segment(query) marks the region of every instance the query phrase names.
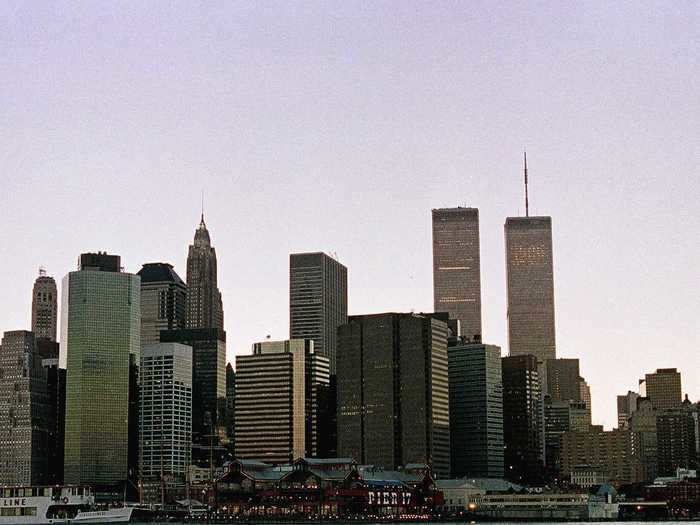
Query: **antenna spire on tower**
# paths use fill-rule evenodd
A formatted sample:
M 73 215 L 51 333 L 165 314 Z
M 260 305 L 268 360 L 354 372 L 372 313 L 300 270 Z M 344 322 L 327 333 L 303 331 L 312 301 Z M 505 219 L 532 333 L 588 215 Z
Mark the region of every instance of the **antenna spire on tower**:
M 201 193 L 201 223 L 204 224 L 204 191 L 202 188 Z
M 528 190 L 528 179 L 527 158 L 526 151 L 524 151 L 524 173 L 525 195 L 525 205 L 526 217 L 529 217 L 529 213 Z

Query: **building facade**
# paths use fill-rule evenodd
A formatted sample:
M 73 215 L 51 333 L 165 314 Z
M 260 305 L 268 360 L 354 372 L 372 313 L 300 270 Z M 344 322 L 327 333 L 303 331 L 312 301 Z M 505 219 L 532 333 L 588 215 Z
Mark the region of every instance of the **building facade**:
M 622 484 L 636 483 L 644 480 L 643 470 L 639 456 L 639 443 L 638 436 L 633 432 L 627 429 L 621 430 L 604 431 L 601 427 L 595 427 L 586 432 L 574 431 L 564 432 L 561 438 L 561 476 L 570 479 L 580 465 L 588 465 L 596 468 L 607 475 L 607 480 Z
M 323 253 L 299 253 L 290 255 L 289 297 L 290 339 L 310 339 L 314 341 L 315 352 L 329 357 L 331 373 L 335 374 L 336 364 L 337 328 L 347 322 L 347 268 L 335 259 Z
M 11 331 L 4 333 L 0 348 L 0 484 L 7 486 L 44 484 L 48 481 L 49 426 L 50 410 L 47 393 L 46 372 L 42 366 L 40 357 L 37 352 L 34 333 L 27 331 Z
M 141 279 L 141 345 L 145 346 L 160 342 L 160 332 L 164 330 L 184 329 L 186 322 L 186 309 L 187 287 L 169 263 L 146 263 L 138 273 Z
M 66 384 L 66 370 L 59 367 L 59 358 L 60 350 L 59 343 L 45 338 L 36 339 L 36 349 L 46 374 L 46 387 L 49 412 L 46 420 L 48 431 L 48 462 L 46 484 L 63 484 L 64 466 L 65 406 Z
M 618 428 L 623 428 L 627 427 L 630 418 L 637 409 L 637 402 L 641 396 L 636 392 L 628 391 L 626 395 L 617 395 L 617 416 Z
M 156 343 L 142 347 L 141 356 L 139 408 L 139 471 L 141 481 L 176 477 L 184 482 L 191 460 L 192 438 L 192 348 L 178 343 Z
M 508 217 L 505 224 L 506 263 L 507 277 L 507 306 L 509 349 L 509 355 L 535 355 L 540 362 L 556 358 L 554 294 L 552 234 L 551 217 Z
M 449 395 L 451 459 L 451 477 L 474 477 L 503 478 L 504 472 L 503 401 L 503 392 L 500 347 L 472 341 L 464 337 L 450 340 L 448 347 Z
M 64 481 L 71 484 L 107 485 L 126 482 L 129 475 L 135 475 L 135 467 L 129 465 L 130 452 L 138 438 L 129 424 L 133 417 L 134 368 L 138 363 L 140 348 L 140 280 L 138 276 L 120 271 L 120 257 L 99 253 L 81 255 L 79 270 L 70 273 L 63 279 L 61 365 L 66 368 L 66 397 Z
M 39 269 L 39 276 L 35 281 L 32 294 L 32 331 L 35 335 L 36 339 L 47 339 L 51 341 L 56 341 L 57 331 L 58 296 L 56 283 L 53 277 L 47 276 L 44 269 Z
M 539 482 L 542 478 L 544 462 L 543 403 L 537 358 L 532 355 L 502 357 L 503 408 L 504 472 L 506 478 L 513 482 L 522 483 Z
M 347 324 L 338 329 L 337 397 L 338 401 L 338 454 L 343 457 L 352 457 L 361 464 L 370 464 L 389 469 L 410 463 L 430 464 L 439 477 L 448 477 L 450 469 L 449 393 L 448 388 L 447 323 L 426 315 L 387 313 L 349 317 Z
M 186 328 L 191 329 L 213 329 L 224 330 L 224 318 L 222 297 L 218 288 L 217 271 L 217 261 L 215 248 L 211 244 L 211 239 L 202 214 L 200 223 L 195 233 L 193 244 L 189 246 L 187 261 L 187 275 Z
M 677 407 L 658 411 L 656 420 L 657 432 L 657 448 L 658 476 L 673 476 L 678 468 L 685 469 L 696 469 L 700 466 L 698 452 L 696 434 L 696 421 L 700 408 L 686 400 Z
M 628 419 L 624 428 L 628 428 L 639 437 L 640 447 L 640 458 L 644 471 L 644 479 L 648 481 L 652 481 L 658 476 L 657 437 L 657 410 L 653 408 L 651 401 L 645 397 L 637 397 L 635 401 L 634 409 Z
M 478 208 L 458 208 L 432 209 L 433 264 L 434 312 L 449 312 L 450 318 L 460 320 L 461 333 L 471 338 L 482 334 L 479 219 Z
M 193 444 L 208 447 L 213 439 L 218 443 L 220 439 L 225 438 L 226 428 L 225 412 L 226 402 L 226 333 L 216 328 L 209 329 L 191 329 L 162 331 L 160 339 L 164 343 L 179 343 L 192 348 L 192 383 L 193 387 L 192 402 L 192 424 Z
M 292 339 L 284 341 L 267 341 L 254 344 L 252 356 L 236 356 L 235 456 L 244 459 L 255 459 L 277 464 L 288 462 L 301 457 L 312 457 L 318 454 L 319 437 L 317 424 L 322 416 L 319 412 L 319 397 L 321 389 L 329 387 L 329 360 L 325 355 L 315 354 L 313 341 L 309 339 Z
M 561 437 L 566 431 L 589 432 L 591 425 L 590 412 L 584 403 L 568 400 L 551 400 L 549 396 L 545 396 L 544 407 L 545 451 L 545 465 L 549 475 L 555 475 L 561 470 Z
M 660 410 L 676 408 L 681 404 L 682 400 L 681 373 L 674 368 L 665 368 L 663 369 L 657 369 L 655 373 L 646 374 L 644 383 L 646 387 L 646 395 L 651 401 L 655 409 Z

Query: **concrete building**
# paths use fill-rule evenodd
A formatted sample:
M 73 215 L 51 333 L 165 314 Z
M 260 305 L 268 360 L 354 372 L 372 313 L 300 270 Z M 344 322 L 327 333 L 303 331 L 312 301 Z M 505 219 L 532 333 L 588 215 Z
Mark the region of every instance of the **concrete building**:
M 314 341 L 315 353 L 329 357 L 331 374 L 336 374 L 337 328 L 347 322 L 347 268 L 335 259 L 323 253 L 299 253 L 290 255 L 289 270 L 289 295 L 290 339 L 310 339 Z
M 50 411 L 46 387 L 46 372 L 42 366 L 41 359 L 36 350 L 35 338 L 32 332 L 20 330 L 5 332 L 0 347 L 0 485 L 10 486 L 17 485 L 34 485 L 46 483 L 48 478 L 49 422 Z
M 556 358 L 554 295 L 552 235 L 551 217 L 508 217 L 505 226 L 509 351 L 509 355 L 535 355 L 540 362 Z
M 431 464 L 434 472 L 440 477 L 448 477 L 450 468 L 449 398 L 448 389 L 447 324 L 431 316 L 400 313 L 350 316 L 347 324 L 338 328 L 337 380 L 338 396 L 338 454 L 343 457 L 351 457 L 362 464 L 370 464 L 390 470 L 409 463 Z
M 236 356 L 235 457 L 245 459 L 255 459 L 278 464 L 292 461 L 298 458 L 318 455 L 318 438 L 317 425 L 322 416 L 319 412 L 318 396 L 320 389 L 329 387 L 329 361 L 327 356 L 315 353 L 313 341 L 308 339 L 292 339 L 284 341 L 269 341 L 253 344 L 253 355 Z
M 75 484 L 109 485 L 126 483 L 128 476 L 136 475 L 134 464 L 138 437 L 129 424 L 135 422 L 133 409 L 137 408 L 133 395 L 137 390 L 137 370 L 140 351 L 140 277 L 121 271 L 119 256 L 97 253 L 80 255 L 79 271 L 71 272 L 63 279 L 61 365 L 67 369 L 66 398 L 64 478 L 66 483 Z
M 39 276 L 35 281 L 32 294 L 32 331 L 37 339 L 47 339 L 51 341 L 56 341 L 57 331 L 58 296 L 56 283 L 54 278 L 46 275 L 46 271 L 43 268 L 39 270 Z
M 635 402 L 635 407 L 627 421 L 626 426 L 621 428 L 627 428 L 639 436 L 640 450 L 640 460 L 644 469 L 643 478 L 648 481 L 652 481 L 658 476 L 657 437 L 657 410 L 653 408 L 651 401 L 645 397 L 638 397 Z
M 681 373 L 675 368 L 665 368 L 663 369 L 657 369 L 655 373 L 646 374 L 644 383 L 646 386 L 646 395 L 651 401 L 655 409 L 660 410 L 676 408 L 681 404 L 682 400 Z
M 561 466 L 560 475 L 565 478 L 570 478 L 576 472 L 580 465 L 590 465 L 596 467 L 607 474 L 608 479 L 619 484 L 626 484 L 644 481 L 643 471 L 639 455 L 639 438 L 635 433 L 627 429 L 621 430 L 604 431 L 601 427 L 594 427 L 585 432 L 577 431 L 568 431 L 563 433 L 561 437 Z
M 504 474 L 507 479 L 520 483 L 533 483 L 542 480 L 544 461 L 543 401 L 537 360 L 535 356 L 522 355 L 502 358 L 504 453 Z
M 500 347 L 493 345 L 482 344 L 479 340 L 473 341 L 463 337 L 450 340 L 448 347 L 450 430 L 451 456 L 451 476 L 456 477 L 479 477 L 504 478 L 504 451 L 503 392 Z
M 139 410 L 139 469 L 141 481 L 165 480 L 165 476 L 185 481 L 186 473 L 191 461 L 192 435 L 192 348 L 178 343 L 157 343 L 144 346 L 141 353 Z
M 545 464 L 550 475 L 556 475 L 561 467 L 561 437 L 566 431 L 589 432 L 591 425 L 590 412 L 584 403 L 569 400 L 561 401 L 552 400 L 546 395 L 544 403 L 545 450 Z
M 223 333 L 224 327 L 224 314 L 221 294 L 218 288 L 217 271 L 217 261 L 215 248 L 211 244 L 211 239 L 204 220 L 204 214 L 202 213 L 200 224 L 195 233 L 193 244 L 189 246 L 187 261 L 187 280 L 186 325 L 187 329 L 217 329 Z
M 671 476 L 679 469 L 696 469 L 700 466 L 699 461 L 696 436 L 696 423 L 699 407 L 686 400 L 675 408 L 658 411 L 656 424 L 657 428 L 657 442 L 658 476 Z
M 226 428 L 225 412 L 226 404 L 226 333 L 216 328 L 207 329 L 191 329 L 162 331 L 160 339 L 164 343 L 179 343 L 192 348 L 192 382 L 193 386 L 192 403 L 192 437 L 194 445 L 208 449 L 213 438 L 218 443 L 221 438 L 225 438 Z M 204 450 L 204 456 L 209 457 Z
M 164 330 L 184 329 L 186 320 L 186 309 L 187 287 L 174 270 L 172 265 L 165 263 L 146 263 L 138 273 L 141 279 L 141 345 L 144 346 L 160 342 L 160 332 Z
M 636 392 L 628 391 L 626 395 L 617 395 L 617 406 L 618 428 L 623 428 L 627 427 L 629 419 L 637 409 L 637 404 L 638 400 L 641 396 Z
M 434 312 L 448 312 L 451 319 L 460 320 L 461 333 L 469 337 L 482 335 L 480 260 L 479 223 L 479 213 L 477 208 L 457 208 L 432 209 L 433 264 Z

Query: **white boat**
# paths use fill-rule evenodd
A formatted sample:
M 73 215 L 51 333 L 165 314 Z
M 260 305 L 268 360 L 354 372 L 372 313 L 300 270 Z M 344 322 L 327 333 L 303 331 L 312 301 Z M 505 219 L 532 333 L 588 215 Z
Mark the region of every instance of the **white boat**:
M 127 523 L 131 521 L 132 515 L 134 510 L 134 506 L 126 506 L 124 507 L 119 507 L 102 510 L 84 511 L 80 511 L 74 518 L 69 521 L 70 524 L 91 524 L 114 523 Z
M 0 525 L 23 525 L 64 524 L 70 522 L 82 510 L 87 510 L 94 505 L 94 495 L 89 487 L 79 486 L 60 486 L 48 487 L 32 486 L 28 487 L 0 487 Z

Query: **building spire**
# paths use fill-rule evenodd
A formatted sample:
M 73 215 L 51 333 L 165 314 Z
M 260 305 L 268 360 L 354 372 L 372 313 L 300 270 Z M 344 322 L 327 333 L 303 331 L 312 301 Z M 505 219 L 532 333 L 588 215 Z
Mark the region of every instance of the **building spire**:
M 524 173 L 525 195 L 525 205 L 526 217 L 529 217 L 529 213 L 528 190 L 528 179 L 527 158 L 526 151 L 524 151 Z
M 204 191 L 202 188 L 201 195 L 201 217 L 200 226 L 201 226 L 205 225 L 204 218 Z

